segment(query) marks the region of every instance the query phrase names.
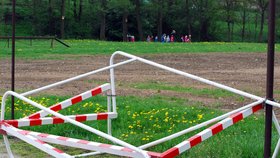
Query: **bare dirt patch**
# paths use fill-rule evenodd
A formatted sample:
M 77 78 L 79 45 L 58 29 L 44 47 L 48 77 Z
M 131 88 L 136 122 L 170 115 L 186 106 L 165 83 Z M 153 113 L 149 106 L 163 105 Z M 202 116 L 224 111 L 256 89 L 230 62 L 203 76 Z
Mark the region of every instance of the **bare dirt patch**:
M 141 56 L 144 58 L 208 79 L 239 89 L 262 96 L 265 96 L 266 74 L 266 54 L 256 53 L 210 53 L 206 54 L 167 54 L 149 55 Z M 16 60 L 16 89 L 21 92 L 33 89 L 87 72 L 103 67 L 108 65 L 110 56 L 99 55 L 93 56 L 64 56 L 64 60 L 26 60 L 20 59 Z M 202 83 L 197 82 L 138 62 L 136 62 L 116 68 L 116 79 L 118 87 L 117 91 L 118 95 L 131 95 L 148 96 L 159 93 L 155 90 L 141 90 L 128 86 L 134 83 L 143 82 L 159 81 L 165 83 L 199 88 L 210 87 Z M 41 94 L 64 95 L 75 95 L 90 89 L 99 84 L 109 81 L 109 71 L 88 77 L 85 79 L 73 82 L 41 93 Z M 10 88 L 10 60 L 5 59 L 1 59 L 1 94 Z M 161 95 L 180 97 L 186 97 L 192 100 L 201 101 L 208 105 L 216 101 L 212 98 L 194 96 L 168 91 L 160 91 Z M 275 73 L 275 90 L 280 89 L 280 59 L 280 54 L 276 54 Z M 233 104 L 229 103 L 225 108 L 230 108 Z M 117 58 L 116 61 L 120 61 L 124 58 Z M 276 94 L 276 99 L 279 98 L 279 94 Z M 232 102 L 230 99 L 225 102 Z
M 196 75 L 245 91 L 265 97 L 266 75 L 266 55 L 257 53 L 224 54 L 218 53 L 212 53 L 210 54 L 169 54 L 151 55 L 141 56 L 147 59 Z M 175 75 L 171 73 L 146 65 L 137 62 L 116 69 L 117 95 L 133 95 L 142 96 L 161 95 L 171 97 L 187 98 L 189 100 L 202 102 L 205 106 L 214 105 L 218 103 L 224 105 L 214 107 L 226 110 L 230 110 L 242 105 L 232 98 L 221 98 L 215 99 L 205 96 L 196 96 L 172 91 L 144 90 L 137 89 L 130 85 L 141 82 L 153 82 L 158 81 L 176 85 L 181 84 L 182 86 L 199 88 L 212 87 L 201 83 Z M 103 67 L 108 65 L 110 56 L 64 56 L 65 60 L 24 60 L 20 59 L 16 60 L 16 89 L 20 92 L 26 91 L 65 79 Z M 102 83 L 109 81 L 109 71 L 97 75 L 52 89 L 41 93 L 41 95 L 47 94 L 54 95 L 75 95 L 90 89 Z M 5 91 L 10 89 L 10 60 L 1 58 L 0 91 L 1 96 Z M 275 73 L 275 90 L 277 90 L 276 99 L 280 100 L 280 54 L 276 54 Z M 4 144 L 0 142 L 0 157 L 7 157 L 4 150 Z

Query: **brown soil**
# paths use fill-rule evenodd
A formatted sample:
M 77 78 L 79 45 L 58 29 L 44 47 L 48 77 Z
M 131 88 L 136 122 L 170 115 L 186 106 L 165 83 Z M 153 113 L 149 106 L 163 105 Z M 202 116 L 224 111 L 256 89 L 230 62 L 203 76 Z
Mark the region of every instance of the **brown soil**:
M 209 54 L 175 54 L 147 55 L 141 57 L 190 73 L 242 90 L 265 97 L 266 75 L 266 55 L 257 53 L 223 54 L 215 53 Z M 129 85 L 139 82 L 155 82 L 159 81 L 165 83 L 199 88 L 212 87 L 195 81 L 143 64 L 137 62 L 116 69 L 117 95 L 127 95 L 148 96 L 158 94 L 165 96 L 171 96 L 190 99 L 188 100 L 202 102 L 205 106 L 221 104 L 224 106 L 213 106 L 216 108 L 220 108 L 224 110 L 230 110 L 242 105 L 233 98 L 220 98 L 216 99 L 208 96 L 199 96 L 171 91 L 145 90 L 136 89 Z M 23 92 L 78 75 L 79 74 L 85 73 L 108 65 L 110 56 L 64 56 L 65 60 L 24 60 L 20 59 L 16 60 L 16 88 L 19 92 Z M 75 95 L 90 89 L 99 84 L 109 81 L 108 71 L 92 76 L 85 79 L 73 82 L 47 91 L 41 92 L 42 95 L 46 94 L 59 95 Z M 10 89 L 10 60 L 1 58 L 0 91 L 1 96 L 5 91 Z M 279 92 L 280 88 L 280 54 L 277 53 L 275 67 L 275 90 L 278 90 L 278 94 L 275 94 L 275 98 L 279 100 L 280 96 Z M 1 150 L 0 155 L 6 158 L 5 152 Z M 0 142 L 0 149 L 5 147 Z
M 227 53 L 213 53 L 209 54 L 171 54 L 149 55 L 141 56 L 144 58 L 208 79 L 242 90 L 261 96 L 265 96 L 266 76 L 266 54 L 255 53 L 225 54 Z M 65 79 L 103 67 L 108 65 L 110 56 L 98 55 L 94 56 L 63 56 L 64 60 L 24 60 L 20 59 L 16 60 L 16 89 L 22 92 L 36 88 Z M 162 95 L 188 98 L 188 99 L 202 102 L 209 105 L 217 102 L 217 100 L 210 97 L 198 97 L 187 94 L 169 91 L 145 90 L 136 89 L 128 85 L 139 82 L 163 82 L 171 84 L 201 88 L 206 87 L 212 87 L 177 75 L 137 62 L 116 68 L 117 95 L 129 95 L 148 96 L 159 93 Z M 41 94 L 66 95 L 75 95 L 90 89 L 101 83 L 109 81 L 109 70 L 69 84 L 64 85 L 47 91 L 41 92 Z M 10 60 L 1 59 L 1 81 L 0 86 L 1 94 L 10 88 Z M 275 67 L 275 89 L 280 89 L 280 57 L 277 53 Z M 222 108 L 227 109 L 234 109 L 234 101 L 220 98 L 218 102 L 227 104 Z M 117 58 L 116 61 L 120 61 L 124 58 Z M 276 94 L 276 99 L 279 98 L 279 94 Z

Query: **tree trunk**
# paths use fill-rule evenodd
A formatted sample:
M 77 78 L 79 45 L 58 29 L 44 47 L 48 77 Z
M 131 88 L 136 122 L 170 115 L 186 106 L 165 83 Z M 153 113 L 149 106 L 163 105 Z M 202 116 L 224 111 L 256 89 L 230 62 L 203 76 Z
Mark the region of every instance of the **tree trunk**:
M 230 34 L 231 38 L 231 41 L 235 40 L 233 39 L 234 29 L 234 24 L 236 23 L 232 22 L 231 25 L 231 36 Z
M 3 35 L 6 35 L 7 33 L 7 25 L 5 21 L 4 23 L 5 19 L 3 22 L 4 27 L 3 31 Z M 2 0 L 2 8 L 3 14 L 2 12 L 3 16 L 4 18 L 4 12 L 5 14 L 4 7 L 4 0 Z
M 208 29 L 208 25 L 209 25 L 208 19 L 204 19 L 201 23 L 200 26 L 201 24 L 200 33 L 201 31 L 201 35 L 200 39 L 203 41 L 209 41 Z
M 258 13 L 256 13 L 255 22 L 254 35 L 254 41 L 257 41 L 257 34 L 258 20 Z
M 144 41 L 143 35 L 142 24 L 140 12 L 140 0 L 135 0 L 136 8 L 136 13 L 137 25 L 139 37 L 140 41 Z
M 260 27 L 259 38 L 259 42 L 263 42 L 263 34 L 264 22 L 264 18 L 265 10 L 262 10 L 261 13 L 261 20 Z
M 163 10 L 163 3 L 162 5 L 163 1 L 162 0 L 158 0 L 158 17 L 157 22 L 158 24 L 157 29 L 157 33 L 158 39 L 161 39 L 162 31 L 162 20 L 163 16 L 162 18 L 163 14 L 162 16 L 163 12 L 162 14 Z
M 135 7 L 136 14 L 137 26 L 137 27 L 140 41 L 144 41 L 143 33 L 142 24 L 140 12 L 140 0 L 135 0 L 136 9 Z
M 242 30 L 241 34 L 242 42 L 244 41 L 245 32 L 246 20 L 246 10 L 247 9 L 243 8 L 242 21 Z
M 73 11 L 74 15 L 74 19 L 77 20 L 77 0 L 74 0 L 74 5 L 73 3 L 74 6 Z
M 231 42 L 231 24 L 228 20 L 227 22 L 227 26 L 228 30 L 227 35 L 228 40 L 226 41 Z
M 65 12 L 65 0 L 61 0 L 61 27 L 60 31 L 61 35 L 60 33 L 61 37 L 60 35 L 61 39 L 64 39 L 64 26 Z
M 186 21 L 187 27 L 186 32 L 187 30 L 188 35 L 191 35 L 191 20 L 190 19 L 191 15 L 190 17 L 189 6 L 189 0 L 186 0 Z
M 37 31 L 37 22 L 38 24 L 37 19 L 37 9 L 36 8 L 38 7 L 37 2 L 37 0 L 33 0 L 32 5 L 33 5 L 32 9 L 33 11 L 32 15 L 33 13 L 32 18 L 32 26 L 33 28 L 32 29 L 33 35 L 36 35 Z
M 53 19 L 53 1 L 51 0 L 49 0 L 48 17 L 49 15 L 49 35 L 53 35 L 54 28 Z
M 123 41 L 127 41 L 128 28 L 127 27 L 127 20 L 128 14 L 126 11 L 123 15 L 122 19 L 123 31 Z
M 78 20 L 78 21 L 82 21 L 81 20 L 83 9 L 83 0 L 80 0 L 79 7 Z
M 0 27 L 1 25 L 1 21 L 4 16 L 4 0 L 2 0 L 1 3 L 0 17 Z M 3 35 L 5 35 L 4 31 L 6 30 L 4 30 L 0 30 L 0 35 L 1 35 L 5 36 Z M 4 23 L 3 21 L 3 25 L 4 27 Z M 3 34 L 2 33 L 2 31 L 3 31 Z
M 102 10 L 101 14 L 100 29 L 100 40 L 105 40 L 106 38 L 105 34 L 106 28 L 106 11 L 105 13 L 106 5 L 106 0 L 101 0 L 101 4 Z

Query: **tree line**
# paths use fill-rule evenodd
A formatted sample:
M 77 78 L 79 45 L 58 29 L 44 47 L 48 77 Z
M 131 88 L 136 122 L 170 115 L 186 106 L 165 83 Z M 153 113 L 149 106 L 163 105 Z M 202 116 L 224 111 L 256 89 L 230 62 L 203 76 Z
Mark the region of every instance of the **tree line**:
M 178 41 L 181 35 L 192 35 L 192 40 L 199 41 L 244 41 L 265 42 L 267 39 L 267 20 L 268 0 L 170 0 L 58 0 L 17 0 L 16 14 L 17 24 L 17 34 L 40 35 L 56 35 L 62 38 L 84 38 L 119 41 L 127 41 L 127 35 L 132 35 L 136 37 L 136 40 L 144 41 L 148 35 L 161 37 L 162 34 L 170 34 L 172 30 L 176 30 L 176 38 Z M 0 35 L 11 35 L 11 0 L 1 0 L 0 23 Z M 280 29 L 277 27 L 276 39 L 280 41 Z M 277 16 L 277 25 L 280 25 L 280 14 L 278 11 Z M 277 9 L 280 5 L 279 0 L 277 2 Z

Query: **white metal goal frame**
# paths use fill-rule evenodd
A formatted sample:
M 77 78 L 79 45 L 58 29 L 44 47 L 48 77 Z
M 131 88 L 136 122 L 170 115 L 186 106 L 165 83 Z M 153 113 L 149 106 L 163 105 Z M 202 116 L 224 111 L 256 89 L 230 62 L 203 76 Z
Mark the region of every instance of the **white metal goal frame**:
M 103 153 L 107 153 L 115 155 L 130 157 L 157 158 L 170 158 L 175 157 L 188 150 L 196 145 L 247 117 L 263 108 L 264 103 L 280 108 L 280 104 L 252 94 L 218 83 L 160 64 L 121 51 L 117 51 L 110 57 L 110 65 L 87 73 L 83 74 L 58 82 L 20 94 L 12 91 L 8 91 L 3 95 L 1 107 L 1 112 L 0 133 L 3 134 L 4 142 L 9 156 L 13 157 L 7 135 L 11 135 L 18 138 L 55 157 L 76 157 L 93 155 Z M 117 118 L 117 110 L 115 82 L 114 68 L 133 62 L 137 61 L 165 70 L 203 83 L 214 86 L 251 99 L 256 101 L 252 103 L 232 111 L 194 126 L 168 136 L 137 147 L 124 141 L 112 136 L 111 119 Z M 27 98 L 26 96 L 33 94 L 83 78 L 106 70 L 110 70 L 110 84 L 104 84 L 100 86 L 47 108 Z M 38 126 L 48 124 L 58 124 L 67 122 L 84 129 L 92 133 L 102 137 L 118 145 L 105 144 L 91 141 L 52 135 L 48 134 L 22 130 L 18 127 L 29 126 Z M 107 92 L 108 112 L 104 113 L 77 115 L 65 116 L 57 112 L 90 97 Z M 6 100 L 9 96 L 13 96 L 34 106 L 42 110 L 27 117 L 17 120 L 5 120 L 5 112 Z M 200 132 L 192 137 L 161 153 L 144 150 L 148 148 L 173 139 L 190 132 L 213 124 L 215 124 Z M 90 153 L 71 156 L 58 149 L 53 147 L 47 143 L 59 144 L 93 151 Z M 82 123 L 91 120 L 107 120 L 108 129 L 107 133 L 105 133 Z M 128 58 L 129 59 L 118 63 L 114 63 L 114 59 L 117 54 Z M 280 127 L 274 112 L 273 114 L 273 120 L 280 138 Z M 272 157 L 276 157 L 280 148 L 280 139 L 279 139 Z M 51 113 L 54 117 L 44 117 Z

